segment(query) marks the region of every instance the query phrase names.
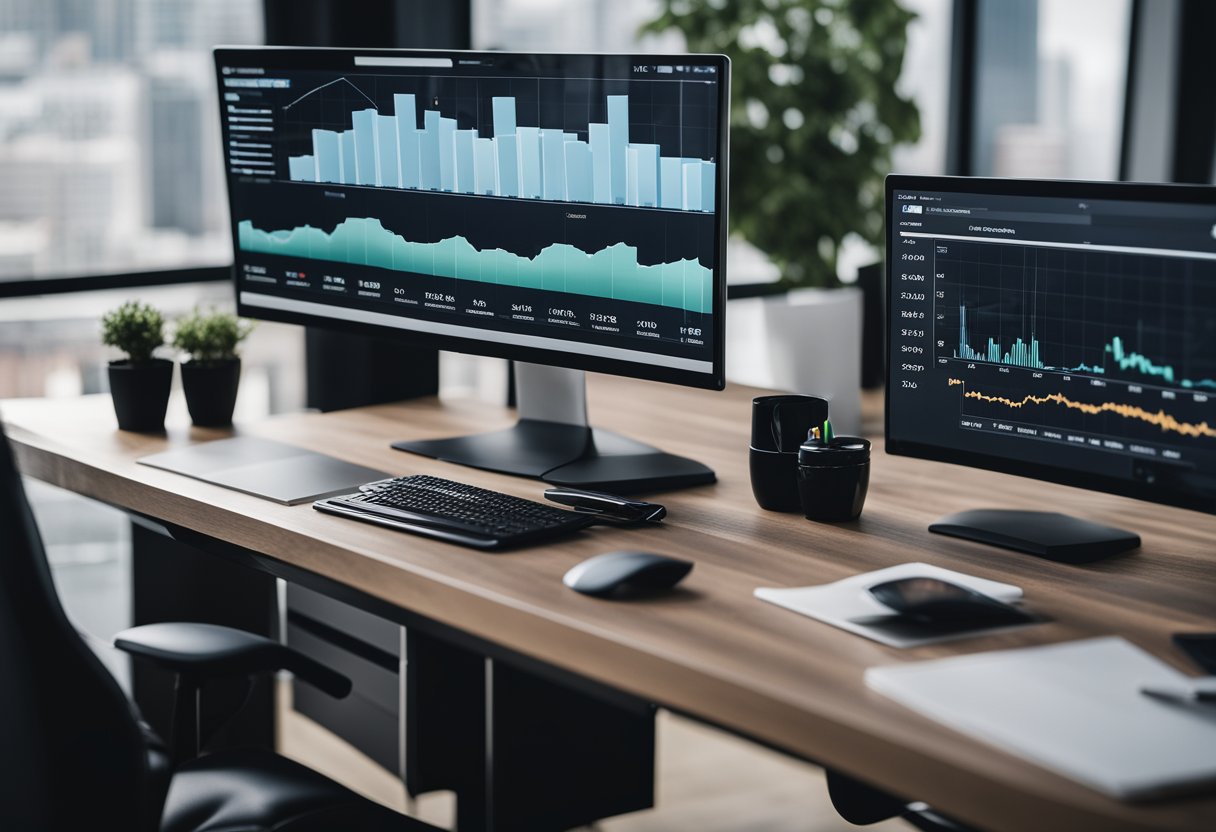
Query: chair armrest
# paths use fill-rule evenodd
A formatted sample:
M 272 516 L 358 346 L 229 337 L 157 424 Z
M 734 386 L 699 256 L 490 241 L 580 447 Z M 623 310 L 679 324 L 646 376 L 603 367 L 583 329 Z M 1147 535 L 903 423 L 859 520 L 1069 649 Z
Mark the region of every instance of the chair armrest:
M 350 693 L 353 685 L 348 678 L 294 649 L 265 637 L 237 629 L 205 623 L 177 622 L 144 625 L 128 629 L 115 635 L 114 646 L 136 657 L 181 674 L 198 679 L 213 677 L 248 675 L 259 672 L 285 669 L 329 695 L 341 699 Z

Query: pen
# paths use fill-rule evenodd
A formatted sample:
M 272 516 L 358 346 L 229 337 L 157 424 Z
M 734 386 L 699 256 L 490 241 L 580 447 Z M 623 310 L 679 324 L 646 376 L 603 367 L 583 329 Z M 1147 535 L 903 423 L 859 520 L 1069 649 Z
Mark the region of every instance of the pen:
M 1216 704 L 1216 676 L 1189 680 L 1186 684 L 1175 687 L 1169 686 L 1146 685 L 1140 688 L 1141 693 L 1148 696 L 1173 702 L 1186 703 Z

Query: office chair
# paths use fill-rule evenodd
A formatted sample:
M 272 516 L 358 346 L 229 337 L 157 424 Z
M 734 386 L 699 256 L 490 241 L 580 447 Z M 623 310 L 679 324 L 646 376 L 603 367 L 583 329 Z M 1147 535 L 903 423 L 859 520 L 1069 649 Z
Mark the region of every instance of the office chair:
M 849 823 L 859 826 L 869 825 L 893 818 L 899 817 L 921 832 L 977 832 L 974 829 L 943 815 L 922 802 L 911 802 L 885 792 L 832 769 L 827 769 L 825 773 L 830 800 L 838 814 Z
M 178 673 L 178 707 L 174 716 L 173 755 L 140 720 L 118 685 L 71 625 L 57 598 L 43 548 L 4 430 L 0 423 L 0 828 L 9 832 L 81 832 L 94 829 L 139 832 L 318 832 L 322 830 L 419 832 L 436 829 L 377 805 L 303 766 L 262 749 L 230 749 L 199 756 L 197 693 L 203 680 L 286 668 L 335 696 L 350 692 L 350 680 L 277 643 L 248 633 L 212 625 L 161 624 L 135 628 L 120 635 L 120 647 Z

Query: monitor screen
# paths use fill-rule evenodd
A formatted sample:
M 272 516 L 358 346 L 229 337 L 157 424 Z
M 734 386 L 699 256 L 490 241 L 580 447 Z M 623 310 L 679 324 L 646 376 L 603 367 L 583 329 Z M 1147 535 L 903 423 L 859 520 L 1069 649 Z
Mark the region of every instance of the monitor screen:
M 1216 188 L 1207 187 L 892 176 L 887 179 L 888 376 L 887 443 L 888 451 L 989 468 L 1216 513 Z
M 235 256 L 235 282 L 241 315 L 397 335 L 448 349 L 707 387 L 722 387 L 728 62 L 717 56 L 629 56 L 258 48 L 215 51 Z

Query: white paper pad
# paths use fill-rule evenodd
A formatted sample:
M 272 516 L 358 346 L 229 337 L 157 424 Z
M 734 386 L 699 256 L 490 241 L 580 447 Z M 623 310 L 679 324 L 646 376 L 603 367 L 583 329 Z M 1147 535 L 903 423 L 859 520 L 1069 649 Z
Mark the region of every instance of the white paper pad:
M 1111 637 L 868 669 L 865 676 L 867 686 L 947 726 L 1050 769 L 1115 798 L 1135 800 L 1216 787 L 1216 706 L 1164 702 L 1139 693 L 1141 685 L 1180 686 L 1189 678 L 1121 638 Z
M 868 592 L 869 587 L 887 581 L 912 577 L 925 577 L 939 579 L 970 588 L 1008 603 L 1019 602 L 1023 593 L 1019 587 L 972 576 L 924 563 L 913 562 L 853 576 L 830 584 L 793 588 L 757 588 L 753 594 L 761 599 L 836 627 L 893 647 L 904 648 L 946 641 L 992 631 L 992 627 L 953 632 L 946 634 L 927 626 L 898 619 Z

